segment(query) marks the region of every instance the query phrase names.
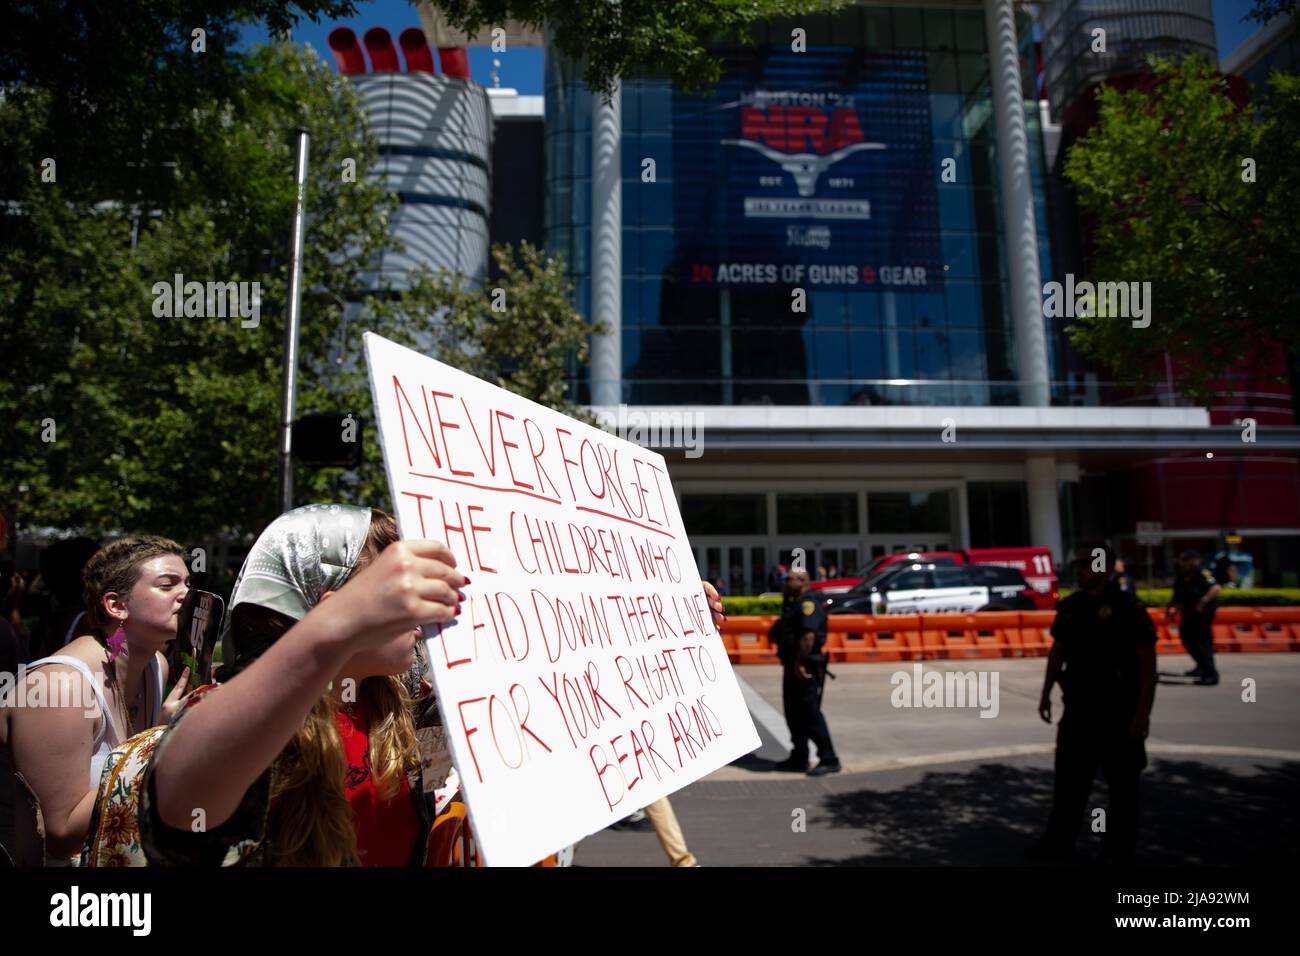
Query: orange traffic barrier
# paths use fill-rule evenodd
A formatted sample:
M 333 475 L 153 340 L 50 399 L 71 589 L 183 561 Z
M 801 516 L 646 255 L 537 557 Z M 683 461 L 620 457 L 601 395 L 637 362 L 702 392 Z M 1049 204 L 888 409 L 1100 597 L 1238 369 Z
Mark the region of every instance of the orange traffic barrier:
M 994 658 L 1023 655 L 1024 651 L 1020 638 L 1020 611 L 925 615 L 921 618 L 923 642 L 927 655 L 947 659 L 978 658 Z
M 1293 650 L 1288 615 L 1275 613 L 1294 609 L 1266 609 L 1251 607 L 1228 607 L 1219 609 L 1212 625 L 1216 650 L 1222 647 L 1231 652 L 1283 652 Z
M 1266 634 L 1287 642 L 1288 649 L 1292 651 L 1300 651 L 1300 607 L 1287 607 L 1283 608 L 1269 608 L 1267 617 L 1262 626 Z M 1274 631 L 1281 633 L 1269 634 Z
M 1219 609 L 1211 626 L 1215 648 L 1219 652 L 1239 652 L 1249 645 L 1257 644 L 1262 638 L 1259 629 L 1258 616 L 1255 609 L 1247 607 L 1230 607 Z
M 775 650 L 768 644 L 768 633 L 773 623 L 778 619 L 774 615 L 761 617 L 737 617 L 724 622 L 722 632 L 734 638 L 734 649 L 729 646 L 728 651 L 731 661 L 736 664 L 767 664 L 779 662 Z
M 974 614 L 928 614 L 921 617 L 922 640 L 927 656 L 943 659 L 949 659 L 979 656 L 975 638 Z
M 1014 656 L 1023 656 L 1023 649 L 1020 643 L 1020 613 L 1012 610 L 1007 612 L 988 612 L 966 615 L 971 621 L 979 657 L 986 658 Z
M 1041 656 L 1049 653 L 1052 642 L 1050 630 L 1055 617 L 1055 610 L 1048 611 L 1033 611 L 1021 612 L 1020 634 L 1021 646 L 1024 656 Z
M 831 663 L 945 659 L 1045 656 L 1053 645 L 1050 633 L 1055 610 L 914 615 L 830 615 L 825 650 Z M 1212 626 L 1216 650 L 1223 652 L 1247 652 L 1300 651 L 1300 607 L 1263 608 L 1221 607 Z M 767 634 L 776 617 L 736 616 L 725 621 L 720 631 L 731 663 L 779 663 L 774 649 L 767 644 Z M 1157 653 L 1184 653 L 1176 623 L 1167 622 L 1163 608 L 1147 609 L 1157 635 Z
M 829 660 L 834 663 L 841 662 L 866 662 L 884 659 L 902 659 L 897 657 L 891 658 L 883 658 L 878 655 L 874 638 L 870 630 L 874 623 L 873 615 L 837 615 L 831 618 L 834 623 L 834 627 L 828 620 L 828 637 L 827 646 L 831 649 Z
M 830 617 L 828 624 L 828 645 L 830 631 L 840 632 L 843 645 L 837 649 L 838 657 L 832 657 L 831 661 L 860 662 L 912 660 L 922 658 L 920 620 L 918 615 L 835 615 Z
M 920 615 L 876 615 L 871 620 L 870 632 L 874 645 L 874 660 L 925 660 Z
M 1156 631 L 1157 639 L 1157 653 L 1170 653 L 1181 652 L 1183 648 L 1176 628 L 1171 627 L 1165 608 L 1147 608 L 1148 614 Z

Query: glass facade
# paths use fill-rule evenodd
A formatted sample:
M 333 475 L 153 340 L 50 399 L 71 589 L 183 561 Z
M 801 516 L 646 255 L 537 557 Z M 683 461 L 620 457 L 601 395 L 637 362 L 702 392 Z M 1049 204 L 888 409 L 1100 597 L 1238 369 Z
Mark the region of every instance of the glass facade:
M 868 522 L 873 531 L 881 533 L 948 532 L 952 525 L 950 506 L 951 495 L 947 492 L 920 492 L 907 492 L 874 493 L 868 496 Z
M 852 493 L 836 494 L 798 493 L 786 494 L 777 494 L 777 526 L 781 533 L 818 534 L 856 533 L 858 529 L 857 496 Z
M 681 492 L 680 507 L 699 572 L 732 595 L 779 590 L 778 565 L 790 566 L 798 556 L 815 578 L 852 576 L 869 561 L 885 554 L 919 551 L 944 551 L 963 546 L 960 484 L 951 478 L 926 490 L 896 490 L 874 483 L 843 482 L 837 490 L 797 481 L 787 482 L 789 490 L 747 491 L 706 491 L 698 484 Z M 971 536 L 981 547 L 1027 533 L 1024 483 L 1007 482 L 1008 487 L 1019 489 L 1019 514 L 993 512 L 1006 507 L 1008 499 L 972 498 L 972 509 L 979 507 L 981 520 L 999 525 L 991 542 Z
M 1046 78 L 1053 114 L 1058 117 L 1094 85 L 1122 74 L 1145 73 L 1149 56 L 1180 56 L 1192 53 L 1203 57 L 1213 66 L 1218 66 L 1212 0 L 1057 0 L 1043 6 L 1043 43 L 1046 62 Z
M 1007 286 L 983 10 L 948 9 L 853 7 L 835 16 L 771 22 L 755 33 L 756 47 L 718 49 L 726 64 L 719 87 L 704 96 L 686 96 L 659 78 L 631 79 L 622 87 L 622 400 L 631 404 L 995 405 L 1019 402 Z M 567 261 L 580 312 L 591 314 L 591 100 L 575 63 L 546 57 L 546 246 Z M 1026 104 L 1043 281 L 1052 276 L 1038 111 L 1033 101 Z M 1023 70 L 1032 78 L 1035 70 L 1028 20 L 1021 16 Z M 589 401 L 583 370 L 575 369 L 574 398 Z M 793 27 L 806 30 L 806 52 L 791 52 Z
M 1259 97 L 1268 95 L 1270 74 L 1275 71 L 1290 73 L 1300 71 L 1300 33 L 1293 22 L 1290 34 L 1275 44 L 1261 57 L 1241 74 L 1253 87 L 1252 96 Z
M 1030 539 L 1027 490 L 1026 483 L 1021 481 L 980 482 L 973 481 L 967 484 L 967 503 L 970 527 L 970 547 L 977 548 L 1018 547 Z

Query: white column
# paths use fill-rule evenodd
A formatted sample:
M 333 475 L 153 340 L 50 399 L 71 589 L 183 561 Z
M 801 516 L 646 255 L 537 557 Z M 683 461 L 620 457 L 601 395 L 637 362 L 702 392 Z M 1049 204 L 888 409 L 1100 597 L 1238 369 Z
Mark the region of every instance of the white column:
M 621 84 L 613 92 L 611 102 L 607 104 L 601 94 L 592 92 L 591 271 L 591 320 L 605 322 L 606 333 L 592 336 L 591 357 L 591 402 L 597 406 L 615 406 L 622 402 L 621 315 Z
M 968 491 L 967 482 L 963 481 L 956 488 L 956 496 L 958 516 L 958 539 L 954 544 L 955 550 L 965 550 L 971 548 Z
M 885 359 L 885 377 L 892 379 L 900 378 L 900 364 L 899 331 L 897 317 L 896 294 L 892 292 L 885 292 L 882 296 L 883 327 Z
M 1031 540 L 1026 544 L 1038 547 L 1047 547 L 1059 565 L 1064 559 L 1060 519 L 1056 456 L 1051 453 L 1041 454 L 1031 454 L 1026 457 L 1025 468 Z
M 734 402 L 734 378 L 732 336 L 730 292 L 729 288 L 720 288 L 719 293 L 719 313 L 722 386 L 722 404 L 731 406 Z
M 1049 370 L 1042 304 L 1042 287 L 1033 200 L 1030 161 L 1022 92 L 1014 6 L 1012 0 L 985 0 L 986 24 L 995 121 L 1008 272 L 1021 405 L 1049 405 Z

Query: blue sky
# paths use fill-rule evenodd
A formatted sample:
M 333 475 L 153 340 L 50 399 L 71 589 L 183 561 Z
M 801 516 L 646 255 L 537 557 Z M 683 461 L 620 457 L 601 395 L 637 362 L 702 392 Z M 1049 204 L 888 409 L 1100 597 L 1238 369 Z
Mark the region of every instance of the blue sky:
M 311 44 L 324 59 L 334 63 L 327 41 L 328 33 L 337 26 L 350 26 L 360 39 L 365 30 L 375 26 L 387 27 L 395 42 L 404 28 L 421 25 L 414 4 L 406 0 L 373 0 L 357 3 L 358 16 L 350 19 L 325 21 L 316 24 L 304 19 L 293 34 L 295 40 Z M 521 94 L 541 95 L 543 79 L 543 51 L 539 48 L 513 48 L 494 54 L 487 46 L 470 48 L 468 52 L 472 80 L 486 87 L 491 85 L 492 59 L 500 59 L 500 86 L 517 88 Z M 245 43 L 264 42 L 267 36 L 265 27 L 245 29 L 243 38 Z
M 349 20 L 323 22 L 319 24 L 303 21 L 293 35 L 299 42 L 310 43 L 326 60 L 333 62 L 326 39 L 330 30 L 337 25 L 350 25 L 359 36 L 372 26 L 385 26 L 395 38 L 406 27 L 419 25 L 418 15 L 409 0 L 372 0 L 358 5 L 359 15 Z M 499 71 L 501 86 L 517 88 L 521 94 L 541 94 L 543 54 L 540 48 L 513 48 L 495 55 L 488 47 L 475 47 L 468 50 L 472 79 L 484 86 L 491 86 L 492 59 L 501 60 Z M 1252 6 L 1252 0 L 1213 0 L 1212 4 L 1220 57 L 1226 56 L 1259 27 L 1252 21 L 1242 21 Z M 256 43 L 266 39 L 266 29 L 258 27 L 245 30 L 244 43 Z
M 1219 55 L 1221 59 L 1230 53 L 1260 27 L 1253 21 L 1242 21 L 1245 16 L 1253 6 L 1252 0 L 1213 0 L 1212 4 Z

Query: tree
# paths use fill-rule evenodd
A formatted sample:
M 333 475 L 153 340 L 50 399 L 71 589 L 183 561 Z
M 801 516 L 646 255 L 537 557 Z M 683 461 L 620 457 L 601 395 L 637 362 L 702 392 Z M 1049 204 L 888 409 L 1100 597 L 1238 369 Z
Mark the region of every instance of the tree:
M 566 414 L 596 424 L 592 415 L 571 400 L 567 379 L 588 360 L 588 336 L 605 330 L 603 323 L 588 324 L 572 305 L 572 291 L 562 258 L 547 258 L 542 250 L 525 241 L 516 249 L 498 243 L 491 250 L 500 274 L 495 287 L 473 288 L 451 273 L 423 274 L 411 294 L 418 301 L 441 302 L 445 308 L 435 326 L 438 357 L 444 362 Z
M 240 99 L 246 74 L 244 59 L 234 52 L 240 24 L 265 21 L 274 33 L 286 30 L 304 18 L 352 16 L 357 12 L 353 0 L 304 0 L 291 6 L 276 0 L 121 0 L 117 2 L 22 0 L 7 5 L 0 44 L 0 79 L 7 101 L 37 95 L 48 103 L 40 130 L 31 131 L 42 156 L 55 156 L 69 173 L 60 180 L 67 195 L 96 202 L 105 198 L 141 195 L 169 204 L 175 191 L 183 191 L 184 182 L 160 175 L 148 157 L 179 163 L 200 155 L 204 144 L 193 142 L 194 124 L 186 120 L 191 110 Z M 7 150 L 0 153 L 0 182 L 8 183 L 19 167 Z
M 393 245 L 386 222 L 395 201 L 365 175 L 377 155 L 352 88 L 317 57 L 291 44 L 278 42 L 250 54 L 238 98 L 194 109 L 189 117 L 203 154 L 176 165 L 178 204 L 148 217 L 129 203 L 92 204 L 43 181 L 35 141 L 43 132 L 51 97 L 32 95 L 0 108 L 0 129 L 18 148 L 23 178 L 10 194 L 24 212 L 6 217 L 0 276 L 0 349 L 23 360 L 16 376 L 0 379 L 5 489 L 26 488 L 18 497 L 23 523 L 110 530 L 147 530 L 193 539 L 219 532 L 239 535 L 257 531 L 278 512 L 276 474 L 288 226 L 293 200 L 288 130 L 300 124 L 312 129 L 298 410 L 340 410 L 368 420 L 372 405 L 358 335 L 366 328 L 423 349 L 538 401 L 573 411 L 565 395 L 566 361 L 585 362 L 588 325 L 573 309 L 562 263 L 526 245 L 516 257 L 497 249 L 505 311 L 493 310 L 492 290 L 476 290 L 460 277 L 420 275 L 409 291 L 367 298 L 363 312 L 346 326 L 340 301 L 358 300 L 367 262 Z M 262 311 L 256 326 L 240 318 L 159 317 L 155 283 L 170 284 L 176 272 L 189 280 L 259 281 Z M 297 500 L 331 497 L 389 505 L 379 448 L 367 441 L 360 470 L 298 468 Z M 356 182 L 343 181 L 344 158 L 356 159 Z M 329 361 L 341 340 L 343 364 Z
M 609 96 L 617 79 L 641 70 L 665 72 L 686 92 L 714 84 L 720 76 L 720 62 L 707 46 L 722 39 L 741 38 L 750 27 L 765 20 L 834 12 L 852 4 L 850 0 L 620 0 L 432 0 L 453 27 L 475 37 L 491 26 L 513 20 L 532 27 L 546 27 L 549 41 L 562 53 L 585 64 L 585 80 L 591 89 Z
M 42 155 L 59 117 L 50 115 L 59 98 L 42 87 L 5 101 L 0 122 L 16 174 L 8 184 L 0 269 L 0 350 L 21 360 L 15 374 L 0 381 L 6 493 L 16 490 L 23 522 L 96 530 L 146 529 L 180 536 L 257 529 L 275 514 L 275 458 L 287 262 L 287 229 L 294 201 L 288 129 L 305 124 L 313 133 L 304 278 L 303 368 L 319 368 L 342 315 L 332 296 L 354 298 L 365 263 L 390 244 L 385 217 L 394 200 L 364 175 L 376 155 L 354 93 L 325 63 L 297 47 L 282 42 L 258 49 L 239 63 L 241 81 L 229 98 L 194 102 L 182 113 L 154 110 L 155 122 L 184 128 L 190 144 L 177 154 L 146 153 L 161 199 L 95 190 L 94 182 L 112 183 L 124 159 L 111 153 L 80 165 L 58 162 L 54 182 L 43 179 Z M 168 315 L 157 289 L 178 274 L 186 281 L 259 284 L 260 315 L 218 317 L 209 299 L 206 317 Z M 344 183 L 339 170 L 344 156 L 357 159 L 358 181 Z M 304 409 L 322 389 L 307 375 Z M 379 300 L 373 324 L 380 326 L 392 307 Z
M 1269 92 L 1253 110 L 1238 108 L 1228 96 L 1227 82 L 1196 57 L 1181 62 L 1153 61 L 1153 88 L 1123 92 L 1104 87 L 1098 95 L 1099 121 L 1069 152 L 1065 169 L 1091 231 L 1090 280 L 1152 283 L 1150 327 L 1135 329 L 1129 319 L 1100 315 L 1077 320 L 1069 329 L 1073 342 L 1126 380 L 1146 384 L 1163 374 L 1165 354 L 1178 363 L 1180 388 L 1192 399 L 1208 404 L 1217 378 L 1260 350 L 1285 349 L 1294 358 L 1300 345 L 1300 326 L 1296 321 L 1299 292 L 1294 263 L 1300 258 L 1300 228 L 1296 223 L 1300 180 L 1293 157 L 1300 140 L 1300 76 L 1274 74 Z
M 256 533 L 278 512 L 276 476 L 288 229 L 294 198 L 289 130 L 304 125 L 311 133 L 298 412 L 336 409 L 369 420 L 371 401 L 357 333 L 367 328 L 458 362 L 533 399 L 573 412 L 564 382 L 586 358 L 588 327 L 572 308 L 561 264 L 528 247 L 515 256 L 498 249 L 506 312 L 493 311 L 490 295 L 452 276 L 421 276 L 408 292 L 367 297 L 363 311 L 345 323 L 342 302 L 358 300 L 368 264 L 397 245 L 387 228 L 396 200 L 366 175 L 378 155 L 351 85 L 313 54 L 283 41 L 243 54 L 233 49 L 238 24 L 263 18 L 276 30 L 296 22 L 295 8 L 310 18 L 353 14 L 354 4 L 340 0 L 309 0 L 291 7 L 269 1 L 121 0 L 111 5 L 22 3 L 8 11 L 0 74 L 0 354 L 16 357 L 13 371 L 0 380 L 0 505 L 23 526 L 50 525 L 92 532 L 153 531 L 184 539 Z M 187 281 L 259 284 L 259 319 L 160 316 L 158 288 L 179 273 Z M 369 441 L 359 470 L 297 469 L 297 497 L 389 503 L 378 447 Z M 355 160 L 355 177 L 342 177 L 343 160 Z

